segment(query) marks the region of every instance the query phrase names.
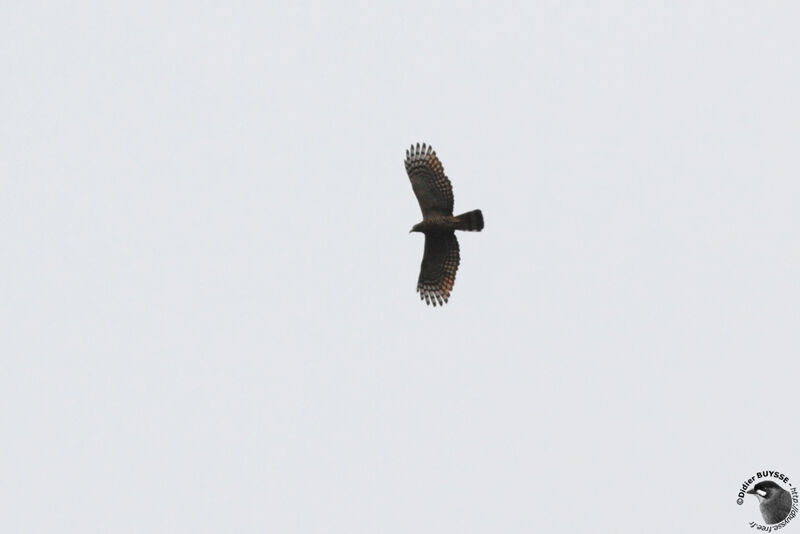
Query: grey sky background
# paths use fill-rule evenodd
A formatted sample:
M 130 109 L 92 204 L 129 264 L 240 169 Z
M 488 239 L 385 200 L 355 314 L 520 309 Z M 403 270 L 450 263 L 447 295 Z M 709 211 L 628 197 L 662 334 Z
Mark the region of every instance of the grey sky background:
M 0 225 L 0 427 L 0 515 L 4 532 L 253 532 L 296 533 L 523 532 L 746 532 L 759 515 L 755 500 L 734 504 L 740 483 L 757 470 L 778 469 L 800 482 L 798 402 L 800 73 L 797 5 L 789 2 L 291 3 L 16 3 L 4 5 L 0 19 Z M 421 216 L 402 164 L 406 146 L 417 141 L 433 144 L 454 184 L 456 210 L 483 209 L 485 232 L 460 235 L 462 261 L 450 303 L 443 309 L 426 307 L 414 292 L 424 239 L 407 231 Z

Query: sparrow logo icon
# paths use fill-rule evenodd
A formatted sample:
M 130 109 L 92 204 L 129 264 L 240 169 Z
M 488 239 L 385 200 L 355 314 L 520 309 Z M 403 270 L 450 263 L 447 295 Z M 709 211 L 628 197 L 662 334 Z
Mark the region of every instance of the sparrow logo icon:
M 792 520 L 798 513 L 798 505 L 800 501 L 797 488 L 792 485 L 788 476 L 778 471 L 767 470 L 758 472 L 743 482 L 737 496 L 737 505 L 743 505 L 746 495 L 752 495 L 758 500 L 759 510 L 763 524 L 759 521 L 750 521 L 750 527 L 757 530 L 768 532 L 782 528 Z

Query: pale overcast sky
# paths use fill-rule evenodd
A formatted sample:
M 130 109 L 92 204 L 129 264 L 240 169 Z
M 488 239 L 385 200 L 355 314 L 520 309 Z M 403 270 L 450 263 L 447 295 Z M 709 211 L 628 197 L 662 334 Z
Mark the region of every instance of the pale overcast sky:
M 776 469 L 800 481 L 800 363 L 800 152 L 800 9 L 795 2 L 296 2 L 77 2 L 7 2 L 0 15 L 0 428 L 0 520 L 3 532 L 527 533 L 536 532 L 746 532 L 759 516 L 755 499 L 734 503 L 741 482 L 757 470 Z M 449 305 L 427 308 L 415 292 L 424 238 L 407 230 L 422 218 L 403 167 L 404 149 L 414 141 L 433 143 L 454 186 L 456 212 L 482 208 L 487 228 L 460 236 L 462 262 Z

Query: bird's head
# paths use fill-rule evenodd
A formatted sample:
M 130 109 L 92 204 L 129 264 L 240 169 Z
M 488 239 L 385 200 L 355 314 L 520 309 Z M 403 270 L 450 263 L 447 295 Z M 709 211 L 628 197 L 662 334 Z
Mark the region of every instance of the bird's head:
M 778 495 L 784 490 L 776 482 L 769 480 L 760 482 L 751 489 L 747 491 L 748 494 L 752 494 L 756 496 L 760 502 L 767 500 L 769 500 Z

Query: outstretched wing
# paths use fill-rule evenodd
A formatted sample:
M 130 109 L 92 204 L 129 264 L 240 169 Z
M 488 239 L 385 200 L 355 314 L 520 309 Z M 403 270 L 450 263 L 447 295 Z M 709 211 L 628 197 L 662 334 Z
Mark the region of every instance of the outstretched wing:
M 454 282 L 460 259 L 458 242 L 454 232 L 430 232 L 425 234 L 425 245 L 417 289 L 421 298 L 425 300 L 427 304 L 440 305 L 448 301 Z
M 417 143 L 416 148 L 413 144 L 406 152 L 405 166 L 424 218 L 434 215 L 452 215 L 454 201 L 451 183 L 444 173 L 442 165 L 432 147 Z

